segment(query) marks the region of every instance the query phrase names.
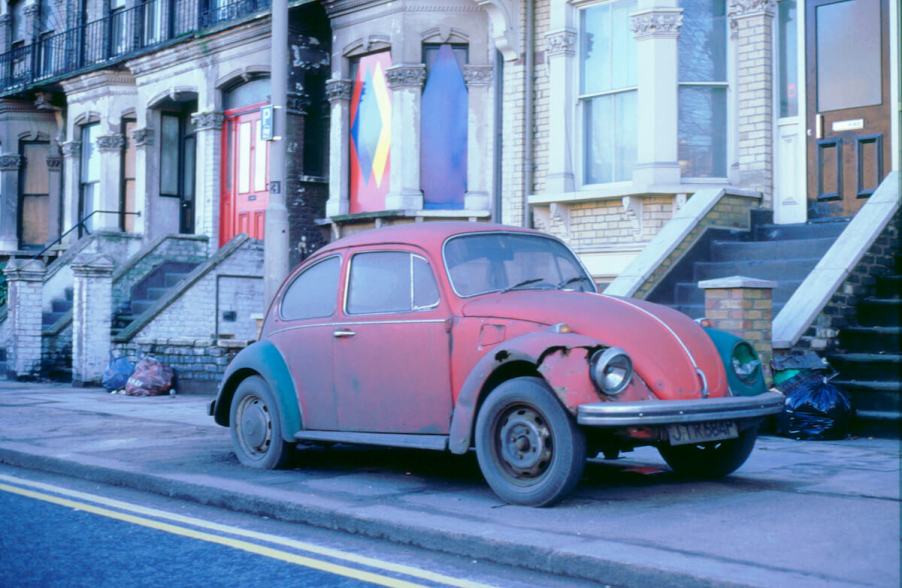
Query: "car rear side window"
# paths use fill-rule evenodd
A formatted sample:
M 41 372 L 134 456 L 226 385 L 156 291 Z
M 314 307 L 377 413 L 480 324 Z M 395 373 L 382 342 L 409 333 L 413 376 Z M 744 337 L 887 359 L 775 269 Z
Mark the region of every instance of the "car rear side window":
M 405 252 L 372 252 L 355 255 L 352 260 L 348 289 L 347 312 L 351 314 L 367 314 L 407 312 L 432 308 L 439 303 L 439 293 L 432 269 L 424 258 Z
M 334 256 L 320 262 L 301 273 L 288 288 L 283 297 L 281 307 L 281 315 L 284 320 L 301 320 L 315 318 L 329 317 L 335 313 L 340 269 L 340 257 Z

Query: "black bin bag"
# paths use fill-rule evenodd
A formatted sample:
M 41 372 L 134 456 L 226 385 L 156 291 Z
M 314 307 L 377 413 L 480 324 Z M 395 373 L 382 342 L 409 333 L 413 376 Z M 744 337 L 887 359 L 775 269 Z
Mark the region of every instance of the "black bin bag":
M 845 438 L 848 433 L 850 422 L 854 414 L 854 410 L 847 396 L 820 371 L 805 371 L 780 385 L 780 389 L 786 396 L 784 410 L 777 418 L 777 429 L 780 434 L 797 439 L 822 440 Z

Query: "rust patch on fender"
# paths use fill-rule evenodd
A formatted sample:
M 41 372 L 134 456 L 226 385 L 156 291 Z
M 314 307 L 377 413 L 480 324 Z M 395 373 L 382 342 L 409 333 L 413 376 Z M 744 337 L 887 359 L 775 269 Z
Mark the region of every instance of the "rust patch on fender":
M 538 369 L 554 392 L 568 410 L 575 414 L 579 405 L 599 401 L 599 396 L 589 376 L 589 358 L 594 349 L 587 347 L 575 347 L 571 348 L 558 346 L 547 349 L 539 358 Z

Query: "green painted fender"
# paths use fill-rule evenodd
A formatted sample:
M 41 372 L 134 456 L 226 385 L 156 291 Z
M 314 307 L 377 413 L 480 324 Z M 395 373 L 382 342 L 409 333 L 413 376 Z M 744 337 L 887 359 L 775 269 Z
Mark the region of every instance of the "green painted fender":
M 705 330 L 713 342 L 723 362 L 730 389 L 734 396 L 752 396 L 765 393 L 767 389 L 762 368 L 757 369 L 754 379 L 750 382 L 742 381 L 732 368 L 733 351 L 739 343 L 748 342 L 732 333 L 706 326 Z
M 240 382 L 250 376 L 258 375 L 266 381 L 276 398 L 280 416 L 283 441 L 293 441 L 295 433 L 301 431 L 301 416 L 295 387 L 286 362 L 283 356 L 271 342 L 265 340 L 256 342 L 239 352 L 229 365 L 224 376 L 211 412 L 217 424 L 228 427 L 231 401 Z

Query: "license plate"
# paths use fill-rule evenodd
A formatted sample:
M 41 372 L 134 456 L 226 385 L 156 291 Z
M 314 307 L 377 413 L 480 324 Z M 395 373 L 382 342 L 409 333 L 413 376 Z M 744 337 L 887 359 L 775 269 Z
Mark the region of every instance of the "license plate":
M 671 445 L 681 445 L 729 439 L 738 437 L 737 424 L 733 421 L 713 421 L 696 423 L 668 425 L 669 441 Z

